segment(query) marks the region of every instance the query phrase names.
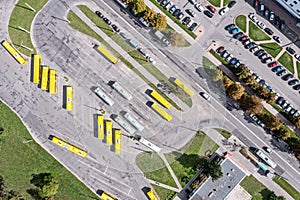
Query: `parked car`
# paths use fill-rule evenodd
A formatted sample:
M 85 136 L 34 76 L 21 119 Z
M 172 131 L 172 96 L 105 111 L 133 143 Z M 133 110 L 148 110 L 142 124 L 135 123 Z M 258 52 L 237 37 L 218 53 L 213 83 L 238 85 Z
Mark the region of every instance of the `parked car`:
M 267 34 L 269 35 L 273 35 L 274 33 L 270 28 L 266 28 L 264 29 Z
M 250 14 L 249 17 L 254 23 L 257 23 L 259 21 L 257 17 L 256 18 L 254 14 Z
M 105 18 L 104 16 L 103 21 L 109 25 L 111 25 L 111 21 L 107 18 Z
M 196 9 L 200 12 L 204 11 L 204 7 L 199 3 L 196 3 L 195 6 Z
M 114 24 L 113 23 L 112 27 L 115 32 L 119 33 L 120 31 L 120 29 Z
M 290 81 L 289 80 L 288 85 L 292 86 L 299 83 L 299 80 L 298 79 L 294 79 Z
M 244 36 L 243 32 L 240 32 L 236 33 L 234 36 L 233 34 L 233 38 L 237 39 L 238 40 Z
M 264 17 L 268 19 L 269 18 L 270 10 L 267 8 L 265 8 L 264 13 L 263 12 Z
M 280 65 L 279 66 L 272 68 L 273 73 L 274 72 L 278 72 L 284 69 L 284 67 Z
M 261 2 L 259 2 L 258 9 L 259 12 L 264 12 L 265 8 L 265 5 Z
M 264 53 L 265 53 L 265 51 L 261 49 L 254 54 L 259 57 Z
M 276 42 L 281 43 L 282 43 L 282 39 L 278 36 L 273 36 L 273 38 Z
M 286 47 L 286 49 L 289 53 L 293 55 L 294 54 L 296 53 L 294 49 L 290 47 Z
M 244 36 L 240 39 L 242 42 L 247 40 L 248 39 L 250 38 L 246 35 Z
M 267 58 L 268 56 L 268 54 L 266 53 L 264 53 L 260 56 L 258 57 L 262 60 L 263 60 Z
M 95 11 L 95 14 L 97 14 L 99 18 L 103 18 L 105 16 L 99 11 Z
M 231 55 L 230 53 L 225 59 L 225 61 L 229 63 L 229 62 L 233 57 L 232 53 Z
M 258 119 L 256 115 L 255 117 L 255 115 L 251 113 L 249 116 L 254 122 L 256 122 L 260 119 Z
M 295 54 L 294 56 L 299 62 L 300 60 L 300 55 L 299 54 Z
M 229 1 L 228 8 L 232 8 L 236 3 L 236 1 L 231 1 L 230 3 Z
M 222 56 L 220 57 L 225 58 L 230 54 L 229 51 L 225 50 L 222 55 Z
M 147 57 L 148 55 L 145 50 L 144 50 L 141 48 L 136 49 L 144 56 Z
M 240 29 L 239 28 L 235 28 L 229 31 L 231 32 L 229 33 L 234 34 L 240 31 Z
M 237 58 L 232 58 L 234 59 L 231 59 L 230 63 L 231 65 L 235 65 L 238 60 Z
M 190 31 L 194 31 L 198 25 L 197 23 L 193 23 L 189 28 Z
M 258 45 L 254 42 L 250 42 L 248 45 L 245 45 L 245 48 L 248 49 L 252 48 Z
M 252 53 L 253 53 L 259 50 L 259 48 L 260 47 L 256 46 L 250 49 L 251 54 Z
M 177 19 L 181 20 L 184 16 L 183 12 L 179 11 L 181 12 L 177 15 Z
M 170 8 L 169 12 L 172 14 L 176 11 L 177 7 L 178 6 L 174 5 Z
M 173 6 L 173 2 L 169 2 L 163 7 L 167 10 L 168 10 Z
M 163 7 L 164 7 L 168 4 L 166 3 L 169 3 L 169 0 L 163 0 L 160 5 Z
M 207 7 L 209 11 L 210 11 L 214 14 L 218 11 L 211 5 L 210 5 Z
M 272 57 L 268 57 L 263 60 L 262 61 L 263 63 L 267 63 L 267 64 L 273 61 L 273 58 Z
M 196 2 L 196 0 L 189 0 L 190 3 L 194 5 Z
M 181 12 L 181 10 L 180 9 L 176 9 L 173 14 L 173 16 L 177 17 Z
M 271 153 L 273 151 L 271 149 L 265 146 L 263 148 L 266 152 Z
M 300 88 L 300 84 L 293 86 L 294 91 L 295 90 L 299 90 Z
M 221 46 L 215 51 L 220 54 L 223 52 L 224 52 L 225 49 L 224 46 Z
M 205 10 L 204 13 L 207 17 L 211 18 L 215 15 L 213 13 L 208 10 Z
M 275 61 L 270 63 L 267 65 L 271 68 L 277 66 L 279 64 L 278 61 Z
M 273 22 L 275 18 L 275 15 L 273 11 L 270 11 L 269 20 L 271 22 Z
M 280 71 L 277 73 L 277 76 L 282 76 L 288 74 L 288 71 L 284 69 Z
M 209 101 L 210 99 L 210 97 L 207 93 L 203 92 L 198 93 L 205 99 Z
M 235 28 L 236 28 L 235 24 L 230 24 L 226 26 L 225 29 L 225 30 L 229 31 Z
M 168 46 L 172 46 L 171 45 L 170 41 L 166 38 L 164 37 L 162 40 L 163 43 Z
M 281 19 L 280 18 L 279 16 L 275 16 L 274 24 L 275 26 L 279 26 L 280 24 Z
M 128 38 L 126 34 L 122 32 L 121 31 L 120 35 L 123 39 L 127 40 Z
M 195 12 L 191 9 L 186 9 L 186 11 L 190 16 L 195 17 L 196 16 Z
M 234 66 L 236 68 L 238 68 L 241 64 L 239 60 L 238 60 Z
M 146 57 L 146 58 L 148 62 L 153 63 L 151 64 L 155 64 L 156 63 L 154 59 L 149 56 Z
M 284 76 L 283 75 L 282 80 L 287 81 L 295 76 L 292 75 L 294 74 L 288 74 Z
M 220 9 L 219 13 L 222 17 L 224 14 L 227 14 L 225 13 L 229 11 L 229 7 L 225 7 L 221 9 Z
M 279 24 L 279 28 L 282 32 L 285 28 L 285 21 L 283 20 L 281 20 Z
M 265 29 L 266 27 L 266 26 L 262 21 L 258 21 L 257 24 L 261 29 Z
M 182 21 L 183 26 L 184 25 L 187 25 L 191 20 L 191 18 L 187 16 L 188 17 L 185 17 Z

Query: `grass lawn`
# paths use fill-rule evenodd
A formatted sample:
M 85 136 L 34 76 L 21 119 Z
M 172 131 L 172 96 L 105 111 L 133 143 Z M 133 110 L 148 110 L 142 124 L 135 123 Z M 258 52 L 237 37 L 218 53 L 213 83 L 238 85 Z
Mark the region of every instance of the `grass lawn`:
M 231 0 L 223 0 L 223 7 L 227 5 Z
M 177 194 L 176 192 L 166 189 L 162 187 L 160 187 L 156 185 L 151 184 L 151 185 L 154 189 L 157 194 L 160 198 L 161 200 L 165 200 L 170 199 L 170 200 L 174 198 Z
M 249 21 L 249 37 L 255 41 L 257 41 L 270 40 L 271 38 L 262 30 L 255 24 L 253 22 Z
M 220 7 L 221 0 L 208 0 L 213 6 Z
M 180 21 L 169 12 L 160 5 L 160 3 L 159 3 L 155 0 L 149 0 L 166 15 L 180 27 L 194 39 L 196 39 L 197 35 L 193 32 L 189 30 L 186 26 L 181 23 L 181 21 Z M 188 43 L 186 43 L 190 45 L 187 46 L 189 46 L 191 45 Z
M 30 32 L 31 26 L 31 24 L 35 16 L 39 11 L 47 2 L 49 0 L 19 0 L 15 6 L 11 14 L 8 27 L 9 36 L 14 46 L 22 53 L 27 56 L 29 56 L 34 53 L 36 53 L 36 51 L 31 41 L 30 35 L 31 34 L 26 32 L 19 29 L 18 27 L 21 27 Z M 32 11 L 24 4 L 27 3 L 36 10 L 36 12 Z M 30 48 L 34 51 L 31 51 L 23 47 L 20 46 L 22 45 Z
M 298 79 L 300 79 L 300 62 L 297 62 L 297 69 L 298 75 Z
M 146 61 L 145 57 L 139 52 L 131 46 L 118 34 L 112 31 L 112 28 L 109 26 L 86 6 L 85 5 L 81 5 L 77 7 L 96 25 L 113 40 L 119 45 L 121 46 L 123 50 L 124 50 L 141 65 L 160 82 L 165 84 L 175 95 L 190 107 L 192 107 L 192 102 L 191 98 L 187 95 L 186 95 L 182 89 L 177 89 L 161 71 L 152 64 Z M 174 102 L 168 97 L 166 98 L 176 109 L 181 110 L 181 108 Z M 163 92 L 163 96 L 166 97 L 166 96 Z M 162 94 L 161 90 L 159 93 Z M 93 30 L 90 31 L 94 32 Z M 120 54 L 119 57 L 121 56 Z
M 216 69 L 216 65 L 207 58 L 208 57 L 203 56 L 202 61 L 203 67 L 209 69 Z
M 67 16 L 67 18 L 70 22 L 70 24 L 69 24 L 72 28 L 92 37 L 96 39 L 109 50 L 123 62 L 126 66 L 132 70 L 142 79 L 153 89 L 161 95 L 169 102 L 178 110 L 182 110 L 177 104 L 164 93 L 160 90 L 151 82 L 139 71 L 129 62 L 121 55 L 115 50 L 100 36 L 94 31 L 84 22 L 72 11 L 70 11 Z M 109 30 L 110 29 L 106 30 L 109 31 Z
M 264 44 L 260 44 L 261 47 L 272 56 L 275 58 L 281 51 L 282 49 L 282 47 L 276 43 L 266 43 Z
M 230 138 L 232 134 L 228 131 L 220 128 L 213 128 L 220 133 L 224 138 L 229 139 Z
M 296 200 L 300 200 L 300 193 L 294 188 L 284 179 L 279 177 L 280 176 L 275 176 L 275 178 L 273 180 L 281 187 Z
M 279 62 L 285 67 L 293 74 L 294 74 L 293 58 L 288 52 L 284 52 L 282 56 L 278 59 L 278 63 Z
M 197 164 L 201 164 L 202 157 L 207 156 L 212 154 L 218 149 L 218 145 L 206 135 L 202 132 L 200 131 L 196 133 L 196 134 L 183 148 L 178 151 L 175 151 L 171 153 L 165 154 L 166 157 L 170 165 L 177 177 L 180 182 L 181 185 L 183 186 L 195 175 L 197 171 L 196 166 Z
M 156 153 L 150 152 L 145 152 L 137 155 L 136 159 L 136 163 L 137 165 L 141 170 L 147 178 L 173 187 L 177 187 L 171 175 L 168 170 L 163 161 Z
M 246 16 L 244 15 L 239 15 L 237 18 L 236 16 L 235 23 L 243 32 L 246 32 Z
M 0 170 L 0 174 L 4 179 L 8 188 L 16 191 L 20 193 L 24 199 L 34 199 L 25 191 L 31 188 L 36 188 L 30 182 L 32 174 L 37 174 L 46 172 L 52 174 L 57 179 L 60 184 L 58 192 L 55 196 L 55 199 L 85 199 L 84 195 L 96 199 L 96 195 L 67 170 L 39 145 L 33 141 L 24 144 L 23 140 L 32 140 L 31 136 L 19 118 L 4 104 L 0 101 L 0 126 L 4 129 L 4 133 L 0 137 L 0 161 L 1 165 Z
M 252 197 L 252 200 L 261 200 L 266 199 L 268 198 L 263 198 L 265 195 L 266 197 L 269 191 L 265 186 L 261 183 L 252 175 L 245 177 L 240 184 Z
M 265 114 L 269 116 L 273 115 L 271 112 L 264 107 L 263 106 L 262 114 Z

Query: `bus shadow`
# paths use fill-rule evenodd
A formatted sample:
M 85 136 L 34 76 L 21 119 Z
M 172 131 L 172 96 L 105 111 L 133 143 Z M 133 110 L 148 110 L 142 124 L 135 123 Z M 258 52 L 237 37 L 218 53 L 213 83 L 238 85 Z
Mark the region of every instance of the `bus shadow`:
M 93 118 L 94 122 L 93 120 L 94 126 L 94 137 L 98 138 L 98 114 L 93 114 Z
M 34 70 L 34 54 L 32 54 L 31 57 L 30 74 L 30 81 L 33 82 Z
M 63 88 L 63 95 L 62 93 L 63 99 L 62 104 L 62 108 L 66 109 L 66 91 L 67 85 L 64 85 Z

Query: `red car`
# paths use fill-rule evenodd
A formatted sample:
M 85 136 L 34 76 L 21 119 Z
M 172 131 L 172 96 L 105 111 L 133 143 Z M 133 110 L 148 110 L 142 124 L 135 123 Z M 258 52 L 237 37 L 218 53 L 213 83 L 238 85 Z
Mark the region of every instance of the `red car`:
M 212 5 L 209 5 L 208 8 L 211 12 L 215 14 L 217 11 Z
M 276 60 L 275 62 L 273 62 L 267 65 L 271 68 L 277 66 L 279 64 Z
M 245 41 L 250 38 L 248 36 L 244 36 L 239 40 L 241 41 Z

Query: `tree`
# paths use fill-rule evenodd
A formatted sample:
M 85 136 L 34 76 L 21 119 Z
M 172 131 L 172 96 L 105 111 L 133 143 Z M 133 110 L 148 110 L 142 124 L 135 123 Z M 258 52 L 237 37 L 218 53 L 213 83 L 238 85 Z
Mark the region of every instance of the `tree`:
M 262 86 L 259 86 L 256 91 L 256 94 L 263 99 L 266 99 L 268 96 L 270 92 L 268 89 Z
M 182 34 L 179 33 L 175 31 L 171 33 L 169 38 L 170 40 L 170 44 L 171 42 L 172 46 L 183 47 L 185 44 L 185 39 Z
M 213 81 L 215 82 L 219 81 L 221 78 L 222 80 L 223 72 L 221 69 L 215 69 L 212 71 Z
M 267 196 L 269 196 L 268 199 L 271 200 L 285 200 L 285 197 L 281 196 L 277 196 L 274 192 L 275 191 L 270 191 L 269 195 Z
M 296 128 L 300 129 L 300 115 L 298 116 L 293 118 L 292 121 L 295 126 L 296 126 Z
M 248 75 L 250 76 L 245 77 L 242 81 L 248 85 L 251 85 L 255 83 L 255 80 L 253 76 L 252 75 Z
M 266 127 L 272 130 L 275 130 L 279 128 L 283 123 L 279 118 L 280 117 L 272 115 L 264 114 L 259 118 L 263 121 L 262 122 L 266 125 Z
M 235 83 L 231 85 L 227 88 L 227 92 L 230 97 L 235 100 L 239 100 L 243 95 L 245 90 L 245 88 L 240 84 Z
M 276 135 L 277 136 L 283 139 L 284 140 L 285 140 L 290 137 L 291 132 L 290 132 L 289 128 L 285 127 L 287 126 L 283 126 L 278 129 L 274 131 Z
M 161 13 L 157 13 L 154 19 L 155 20 L 150 21 L 151 26 L 156 29 L 161 31 L 165 29 L 167 27 L 167 23 L 166 16 L 162 15 Z
M 24 198 L 17 192 L 13 190 L 8 190 L 6 184 L 5 186 L 5 182 L 2 176 L 0 176 L 0 199 L 3 200 L 24 200 Z
M 45 184 L 41 187 L 38 189 L 38 193 L 40 197 L 44 198 L 48 198 L 52 197 L 56 194 L 59 187 L 59 185 L 58 181 L 53 178 L 52 179 L 51 181 L 46 184 Z
M 226 89 L 231 85 L 234 83 L 232 82 L 234 81 L 230 80 L 226 75 L 223 79 L 224 88 Z
M 207 160 L 203 167 L 203 173 L 207 176 L 211 176 L 213 182 L 214 181 L 215 181 L 223 176 L 222 168 L 221 167 L 216 160 L 214 160 L 210 162 L 208 161 Z
M 3 134 L 4 130 L 1 126 L 0 129 L 0 135 Z
M 254 95 L 249 96 L 245 94 L 241 99 L 240 101 L 242 109 L 247 111 L 253 114 L 259 114 L 262 110 L 263 106 L 262 104 L 262 100 L 258 97 Z
M 132 11 L 136 14 L 138 14 L 144 12 L 146 9 L 146 5 L 143 0 L 133 0 L 132 9 Z
M 133 0 L 123 0 L 121 1 L 125 4 L 129 4 L 133 2 Z
M 154 20 L 156 15 L 156 13 L 153 9 L 150 9 L 146 10 L 143 17 L 145 20 L 145 21 L 150 22 Z
M 268 104 L 273 104 L 275 101 L 276 94 L 272 92 L 269 92 L 269 93 L 266 99 L 265 99 Z

